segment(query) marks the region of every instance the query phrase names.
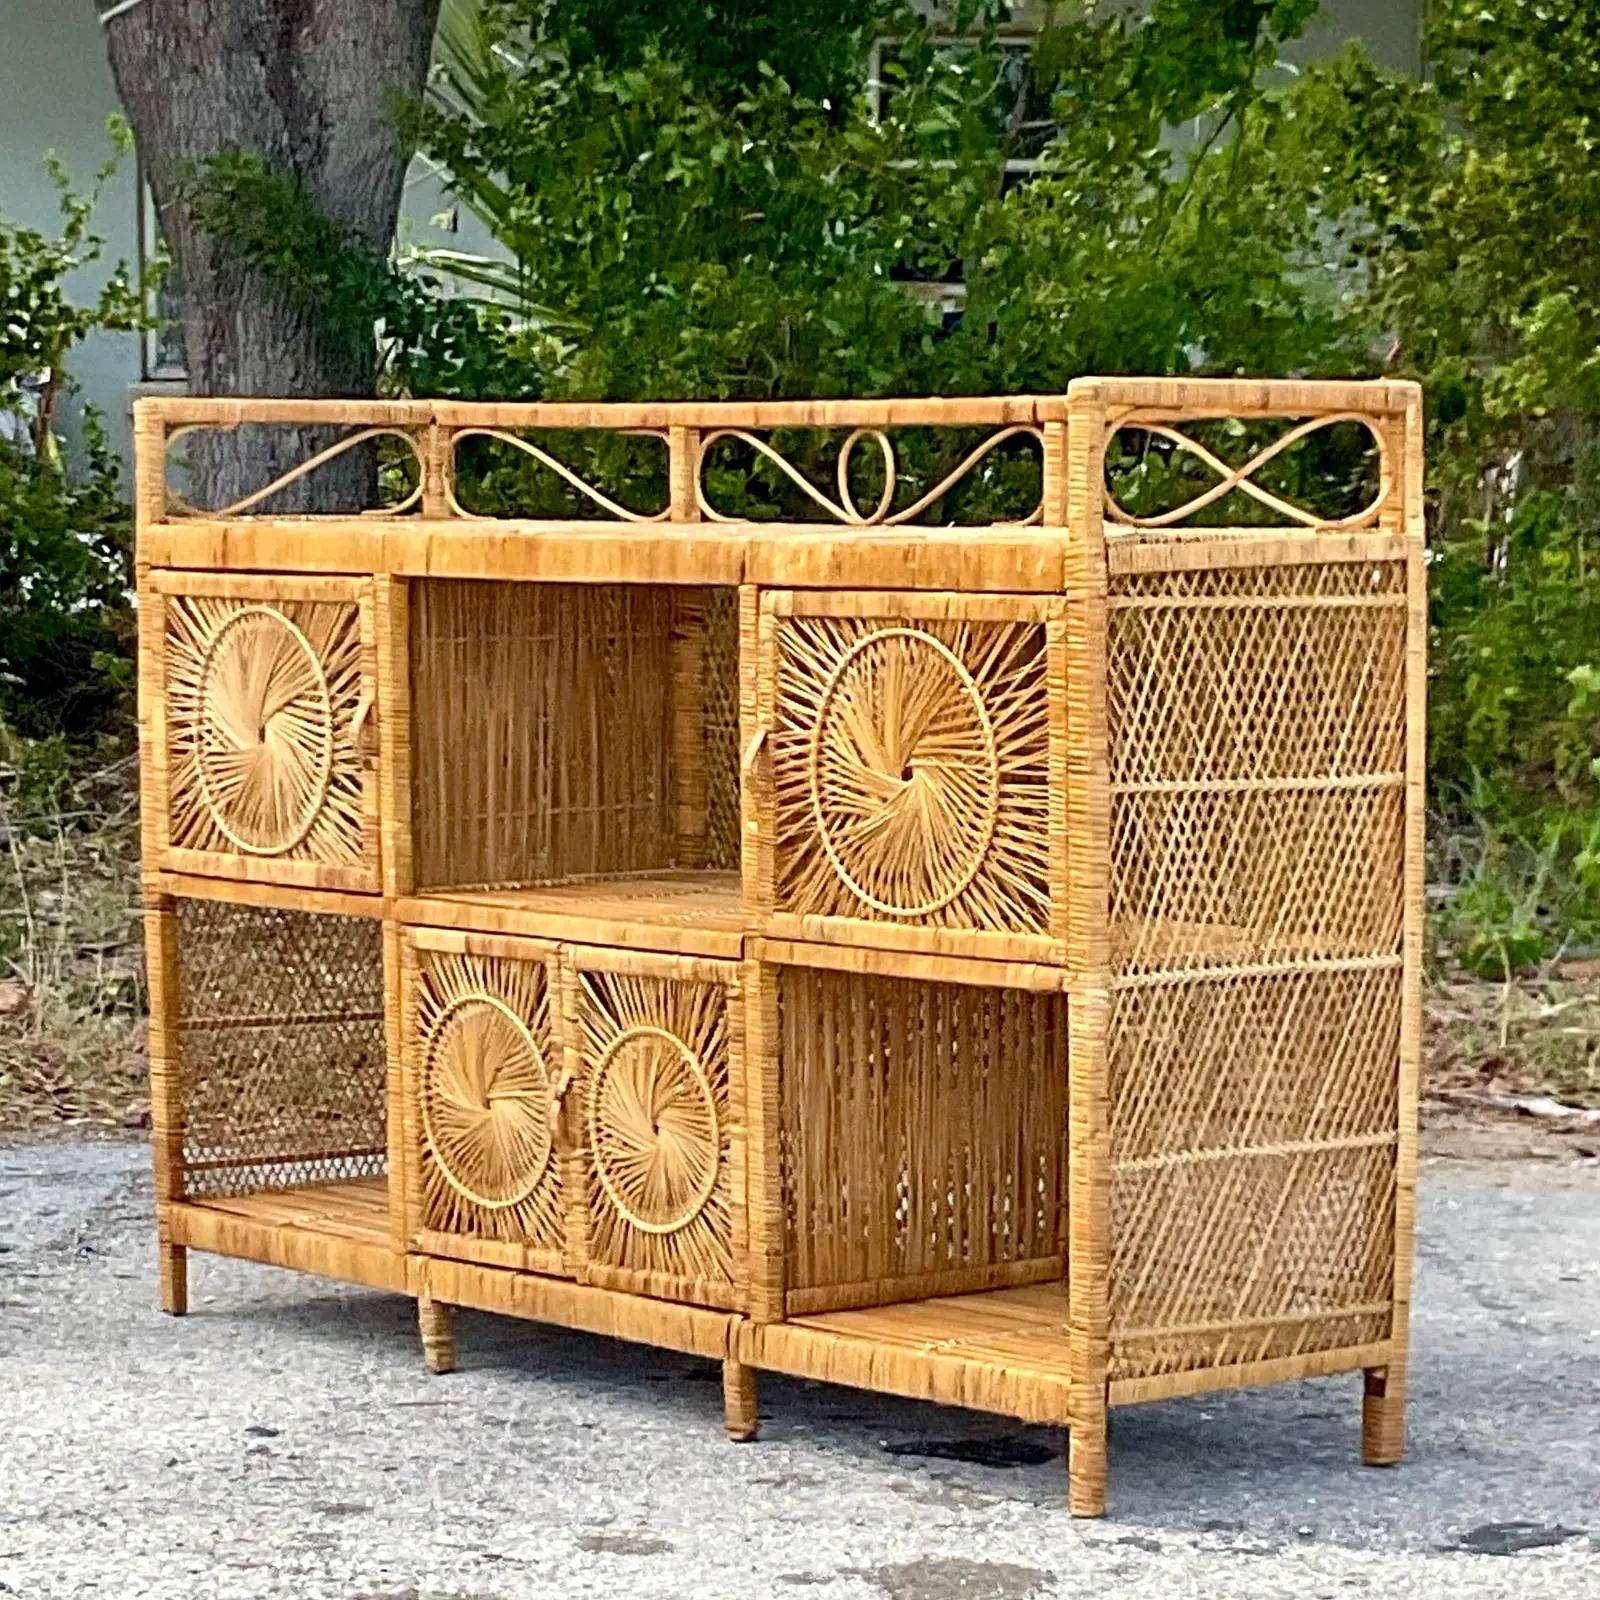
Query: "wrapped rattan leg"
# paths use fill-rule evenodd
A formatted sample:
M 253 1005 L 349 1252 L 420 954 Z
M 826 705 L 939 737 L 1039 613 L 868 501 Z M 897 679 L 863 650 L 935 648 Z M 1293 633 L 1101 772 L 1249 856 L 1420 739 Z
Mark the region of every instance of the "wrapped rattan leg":
M 1405 1368 L 1403 1363 L 1391 1363 L 1388 1367 L 1367 1369 L 1364 1376 L 1362 1431 L 1362 1455 L 1364 1463 L 1371 1466 L 1387 1466 L 1397 1464 L 1404 1454 Z
M 456 1368 L 455 1307 L 420 1295 L 417 1302 L 419 1328 L 421 1335 L 426 1369 L 431 1373 L 442 1374 L 453 1372 Z
M 1102 1403 L 1096 1415 L 1075 1420 L 1070 1427 L 1068 1447 L 1069 1487 L 1069 1510 L 1074 1517 L 1099 1517 L 1105 1514 L 1107 1497 L 1107 1412 Z
M 756 1440 L 759 1431 L 756 1369 L 730 1358 L 723 1361 L 724 1420 L 728 1436 L 737 1443 Z
M 163 1236 L 158 1245 L 159 1280 L 161 1309 L 168 1314 L 178 1316 L 186 1314 L 188 1307 L 187 1251 L 184 1246 L 172 1244 Z

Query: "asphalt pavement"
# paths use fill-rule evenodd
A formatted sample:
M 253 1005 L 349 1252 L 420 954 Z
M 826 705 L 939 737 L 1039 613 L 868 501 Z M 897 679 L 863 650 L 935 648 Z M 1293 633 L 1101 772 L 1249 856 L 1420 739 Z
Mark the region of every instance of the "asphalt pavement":
M 0 1145 L 0 1597 L 138 1600 L 541 1600 L 567 1596 L 883 1600 L 1043 1600 L 1057 1596 L 1322 1600 L 1362 1593 L 1436 1597 L 1600 1597 L 1600 1181 L 1590 1169 L 1533 1164 L 1429 1167 L 1421 1189 L 1409 1460 L 1393 1471 L 1359 1465 L 1359 1379 L 1348 1377 L 1127 1409 L 1112 1416 L 1110 1516 L 1091 1524 L 1068 1519 L 1060 1432 L 797 1380 L 762 1378 L 762 1442 L 733 1446 L 722 1436 L 718 1369 L 690 1358 L 490 1316 L 461 1314 L 459 1372 L 435 1379 L 423 1373 L 410 1301 L 248 1264 L 192 1255 L 190 1316 L 176 1321 L 157 1312 L 147 1153 L 136 1145 L 54 1142 Z

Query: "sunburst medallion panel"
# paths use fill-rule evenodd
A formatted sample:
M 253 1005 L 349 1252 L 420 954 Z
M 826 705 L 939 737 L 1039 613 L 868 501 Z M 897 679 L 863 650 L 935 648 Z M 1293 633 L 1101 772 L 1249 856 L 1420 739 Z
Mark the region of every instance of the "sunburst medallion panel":
M 589 1260 L 601 1278 L 650 1286 L 650 1291 L 713 1304 L 730 1304 L 734 1279 L 730 1158 L 733 1132 L 730 1098 L 731 1048 L 728 989 L 717 982 L 590 970 L 579 975 L 578 1026 L 583 1076 L 583 1130 L 588 1153 Z
M 773 773 L 776 826 L 774 906 L 779 911 L 1009 933 L 1043 933 L 1049 927 L 1048 786 L 1049 724 L 1044 627 L 1036 622 L 832 616 L 787 616 L 778 627 Z
M 563 1246 L 563 1215 L 555 1130 L 561 1054 L 552 1027 L 549 974 L 544 962 L 458 954 L 430 954 L 419 971 L 414 1006 L 414 1079 L 421 1136 L 420 1183 L 423 1226 L 437 1233 L 519 1244 L 542 1256 L 541 1267 L 554 1271 Z
M 176 848 L 268 860 L 354 867 L 363 862 L 365 843 L 364 775 L 356 738 L 366 683 L 359 606 L 348 601 L 256 600 L 200 595 L 168 597 L 165 602 L 167 699 L 169 843 Z

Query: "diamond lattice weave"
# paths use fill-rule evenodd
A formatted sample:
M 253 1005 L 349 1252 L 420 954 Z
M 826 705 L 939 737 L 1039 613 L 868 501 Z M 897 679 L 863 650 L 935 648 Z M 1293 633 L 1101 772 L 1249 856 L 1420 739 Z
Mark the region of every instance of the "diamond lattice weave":
M 380 925 L 365 919 L 180 899 L 176 901 L 181 1099 L 184 1119 L 184 1181 L 187 1194 L 202 1197 L 380 1174 L 386 1170 L 386 1078 Z
M 1112 584 L 1108 662 L 1113 1000 L 1109 1033 L 1112 1374 L 1138 1376 L 1358 1345 L 1387 1337 L 1392 1302 L 1394 1174 L 1402 986 L 1406 624 L 1404 566 L 1351 563 L 1125 577 Z

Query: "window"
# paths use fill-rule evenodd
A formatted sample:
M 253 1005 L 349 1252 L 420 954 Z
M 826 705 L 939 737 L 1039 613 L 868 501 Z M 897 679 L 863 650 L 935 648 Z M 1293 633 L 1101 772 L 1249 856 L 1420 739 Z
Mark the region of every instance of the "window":
M 145 310 L 159 325 L 145 330 L 142 338 L 141 379 L 146 382 L 181 382 L 187 378 L 182 330 L 184 293 L 174 265 L 170 265 L 159 287 L 147 293 Z M 138 263 L 141 274 L 156 259 L 162 248 L 161 232 L 152 194 L 141 170 L 138 175 L 139 214 L 138 219 Z

